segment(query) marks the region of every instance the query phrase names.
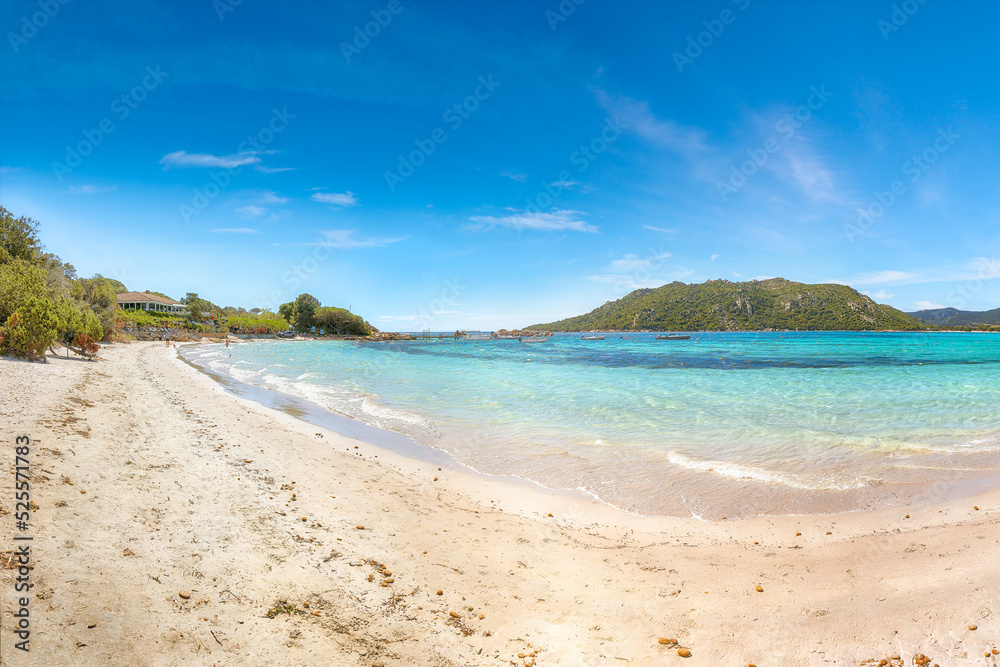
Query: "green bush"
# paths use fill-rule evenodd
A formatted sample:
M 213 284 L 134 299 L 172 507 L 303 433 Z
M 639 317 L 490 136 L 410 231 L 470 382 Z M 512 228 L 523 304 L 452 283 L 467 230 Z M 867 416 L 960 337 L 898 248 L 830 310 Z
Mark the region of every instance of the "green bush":
M 48 298 L 27 297 L 19 306 L 17 310 L 8 317 L 0 332 L 1 346 L 0 353 L 26 358 L 30 361 L 44 361 L 45 352 L 59 337 L 59 322 L 52 303 Z

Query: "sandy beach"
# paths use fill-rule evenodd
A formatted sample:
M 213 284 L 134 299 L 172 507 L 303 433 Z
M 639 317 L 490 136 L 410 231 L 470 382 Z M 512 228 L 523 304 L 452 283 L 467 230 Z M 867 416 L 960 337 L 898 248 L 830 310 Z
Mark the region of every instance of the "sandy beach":
M 0 569 L 2 665 L 503 665 L 845 665 L 910 664 L 922 653 L 939 665 L 999 665 L 1000 634 L 1000 490 L 946 503 L 924 502 L 873 512 L 718 521 L 637 517 L 573 495 L 558 494 L 409 459 L 366 442 L 349 439 L 229 393 L 159 342 L 109 346 L 96 362 L 51 357 L 46 365 L 0 359 L 0 412 L 6 473 L 0 485 L 0 551 L 14 551 L 14 535 L 31 535 L 30 653 L 14 649 L 15 569 Z M 32 512 L 28 531 L 15 529 L 14 439 L 29 435 Z

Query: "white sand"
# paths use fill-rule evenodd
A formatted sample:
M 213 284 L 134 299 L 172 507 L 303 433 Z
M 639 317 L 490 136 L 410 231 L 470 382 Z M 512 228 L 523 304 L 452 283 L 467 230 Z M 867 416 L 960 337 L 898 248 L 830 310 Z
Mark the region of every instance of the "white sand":
M 551 494 L 413 461 L 363 442 L 350 440 L 235 396 L 176 358 L 176 350 L 154 342 L 105 349 L 99 362 L 57 359 L 46 365 L 0 360 L 0 433 L 6 472 L 0 484 L 2 551 L 12 550 L 14 436 L 32 435 L 33 579 L 31 653 L 13 650 L 14 570 L 0 570 L 2 665 L 505 665 L 856 665 L 897 655 L 908 665 L 921 652 L 940 665 L 998 665 L 983 652 L 1000 646 L 1000 492 L 938 506 L 928 503 L 878 512 L 714 522 L 634 517 L 585 500 Z M 656 640 L 673 637 L 694 654 L 686 660 Z M 302 613 L 264 616 L 283 599 Z

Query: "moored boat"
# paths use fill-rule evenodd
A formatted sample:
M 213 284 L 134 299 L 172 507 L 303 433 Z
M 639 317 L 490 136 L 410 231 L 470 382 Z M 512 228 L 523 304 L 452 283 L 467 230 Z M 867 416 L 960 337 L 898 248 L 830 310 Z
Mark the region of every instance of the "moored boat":
M 585 335 L 581 336 L 581 340 L 592 341 L 605 340 L 606 336 L 602 335 Z
M 525 343 L 541 343 L 549 341 L 553 337 L 549 336 L 529 336 L 525 337 L 520 337 L 519 340 Z
M 658 340 L 686 340 L 690 339 L 690 335 L 657 335 L 656 338 Z

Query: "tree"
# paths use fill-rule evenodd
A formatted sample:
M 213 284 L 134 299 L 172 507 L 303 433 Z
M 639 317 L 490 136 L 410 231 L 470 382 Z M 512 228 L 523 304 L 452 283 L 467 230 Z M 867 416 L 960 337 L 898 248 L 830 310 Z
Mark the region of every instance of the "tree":
M 279 316 L 287 321 L 290 325 L 293 323 L 295 311 L 295 306 L 294 302 L 287 302 L 280 305 L 278 311 Z
M 34 262 L 42 255 L 42 245 L 37 235 L 39 223 L 31 218 L 23 216 L 15 218 L 13 214 L 4 207 L 0 205 L 0 264 L 4 264 L 10 261 L 17 259 Z
M 303 293 L 298 296 L 294 303 L 294 324 L 297 329 L 302 330 L 307 330 L 315 325 L 314 317 L 316 309 L 320 307 L 321 303 L 317 298 L 307 293 Z
M 52 302 L 48 299 L 31 296 L 24 300 L 15 312 L 8 317 L 0 332 L 0 336 L 3 340 L 3 348 L 0 353 L 22 357 L 32 361 L 44 361 L 45 351 L 54 343 L 58 336 L 59 321 L 55 315 Z
M 321 307 L 316 311 L 314 316 L 315 326 L 323 328 L 327 334 L 346 335 L 366 335 L 370 334 L 370 328 L 362 318 L 351 313 L 345 309 L 333 307 Z
M 98 274 L 89 279 L 78 279 L 73 283 L 71 295 L 74 300 L 90 308 L 99 320 L 102 330 L 101 334 L 93 337 L 98 340 L 109 338 L 115 330 L 117 318 L 117 294 L 126 290 L 120 282 L 105 278 Z
M 46 273 L 44 268 L 34 265 L 23 259 L 19 258 L 0 265 L 0 322 L 4 322 L 29 298 L 43 298 L 47 296 Z

